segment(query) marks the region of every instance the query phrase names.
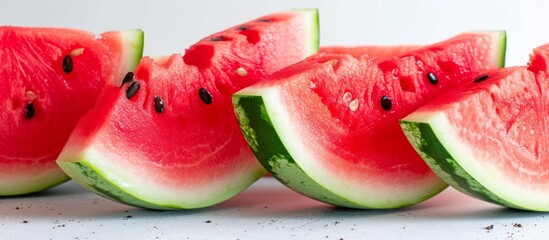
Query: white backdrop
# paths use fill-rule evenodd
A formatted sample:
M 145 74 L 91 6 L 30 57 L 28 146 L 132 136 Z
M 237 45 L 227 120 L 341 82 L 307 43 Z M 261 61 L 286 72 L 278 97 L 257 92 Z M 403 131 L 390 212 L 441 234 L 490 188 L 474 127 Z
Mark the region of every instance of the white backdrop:
M 450 1 L 425 0 L 417 1 L 393 0 L 319 0 L 315 1 L 295 0 L 278 0 L 274 1 L 248 0 L 217 1 L 213 0 L 180 1 L 152 0 L 93 0 L 88 1 L 72 0 L 29 1 L 23 0 L 0 0 L 0 25 L 51 26 L 83 28 L 97 33 L 108 30 L 142 28 L 146 35 L 145 54 L 156 56 L 182 51 L 188 46 L 206 35 L 265 14 L 292 8 L 316 7 L 320 10 L 321 34 L 321 45 L 338 44 L 352 45 L 369 44 L 426 44 L 441 40 L 468 30 L 493 30 L 505 29 L 508 33 L 508 46 L 507 65 L 518 65 L 525 64 L 533 47 L 549 42 L 549 1 L 535 0 L 512 1 L 508 0 L 494 0 L 486 1 L 472 0 Z

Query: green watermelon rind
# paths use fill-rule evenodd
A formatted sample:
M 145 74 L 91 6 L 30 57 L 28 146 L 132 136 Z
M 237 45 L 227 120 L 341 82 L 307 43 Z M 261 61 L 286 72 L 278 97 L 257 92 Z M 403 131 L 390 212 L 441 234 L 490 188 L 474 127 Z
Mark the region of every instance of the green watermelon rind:
M 64 173 L 58 169 L 52 169 L 46 172 L 42 171 L 36 172 L 35 171 L 24 174 L 19 175 L 16 179 L 13 178 L 7 179 L 2 183 L 0 183 L 0 196 L 15 196 L 20 195 L 31 194 L 39 192 L 45 190 L 63 183 L 71 179 Z
M 401 128 L 412 145 L 429 166 L 438 176 L 455 189 L 472 197 L 511 208 L 530 210 L 535 210 L 535 208 L 523 206 L 521 202 L 514 202 L 489 189 L 499 189 L 492 186 L 496 185 L 501 185 L 502 183 L 494 183 L 499 178 L 491 176 L 480 176 L 480 169 L 464 159 L 471 159 L 468 153 L 471 150 L 459 148 L 463 145 L 452 131 L 444 116 L 435 112 L 423 112 L 419 113 L 413 113 L 400 121 Z M 500 189 L 505 187 L 499 186 Z
M 122 83 L 123 74 L 124 76 L 128 71 L 133 71 L 137 66 L 141 59 L 143 55 L 144 43 L 144 32 L 138 28 L 134 30 L 128 30 L 120 31 L 121 41 L 122 45 L 124 48 L 124 55 L 120 61 L 126 65 L 120 70 L 121 77 L 114 79 L 119 87 Z
M 319 16 L 318 9 L 314 8 L 316 9 L 298 9 L 292 10 L 303 13 L 305 12 L 308 13 L 309 17 L 311 18 L 309 21 L 310 25 L 309 26 L 309 32 L 306 36 L 310 37 L 309 43 L 310 50 L 309 48 L 307 52 L 310 54 L 313 54 L 318 52 L 320 45 L 320 36 L 319 31 L 320 33 L 319 24 Z
M 493 61 L 500 68 L 505 66 L 506 55 L 507 37 L 506 31 L 487 31 L 484 33 L 488 32 L 491 33 L 493 39 L 494 45 L 496 49 Z
M 128 66 L 129 69 L 135 69 L 139 62 L 142 57 L 144 45 L 144 32 L 138 28 L 134 30 L 129 30 L 121 31 L 122 38 L 122 42 L 125 49 L 130 49 L 130 51 L 126 51 L 126 57 L 129 61 Z M 137 49 L 140 51 L 135 51 L 132 49 Z
M 70 176 L 83 187 L 97 194 L 106 198 L 117 202 L 139 207 L 143 207 L 151 209 L 166 210 L 176 209 L 178 208 L 167 205 L 161 205 L 148 202 L 135 197 L 131 194 L 121 190 L 122 188 L 109 182 L 107 177 L 102 173 L 92 166 L 88 161 L 80 160 L 81 161 L 67 162 L 59 162 L 59 166 Z
M 170 210 L 193 209 L 207 207 L 222 202 L 231 198 L 264 175 L 264 170 L 261 169 L 245 178 L 238 176 L 239 180 L 230 182 L 238 182 L 239 184 L 233 185 L 229 188 L 223 189 L 226 191 L 219 191 L 216 197 L 208 196 L 206 200 L 196 201 L 192 199 L 186 199 L 180 196 L 176 198 L 165 198 L 161 200 L 156 199 L 156 196 L 152 196 L 153 193 L 132 187 L 122 186 L 117 183 L 126 182 L 136 182 L 134 181 L 128 181 L 127 173 L 122 173 L 123 169 L 114 168 L 107 163 L 110 158 L 105 154 L 98 151 L 92 148 L 89 148 L 78 155 L 68 154 L 62 155 L 58 161 L 59 166 L 73 179 L 85 188 L 115 202 L 142 208 L 160 210 Z M 101 162 L 100 166 L 96 166 Z

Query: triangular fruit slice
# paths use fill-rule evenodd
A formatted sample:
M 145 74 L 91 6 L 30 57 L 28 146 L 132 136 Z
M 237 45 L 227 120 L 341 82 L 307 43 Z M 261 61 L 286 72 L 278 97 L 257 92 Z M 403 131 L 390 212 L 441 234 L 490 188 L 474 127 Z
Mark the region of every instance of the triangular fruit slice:
M 535 49 L 529 67 L 514 67 L 486 72 L 467 84 L 466 89 L 458 89 L 451 91 L 427 104 L 402 120 L 401 125 L 411 143 L 434 171 L 451 186 L 471 196 L 508 207 L 528 210 L 549 211 L 549 177 L 548 173 L 549 155 L 549 113 L 549 77 L 547 73 L 549 45 Z
M 0 116 L 0 196 L 27 194 L 45 189 L 63 182 L 69 179 L 57 165 L 55 161 L 80 117 L 93 107 L 101 89 L 106 84 L 120 85 L 126 72 L 134 69 L 141 57 L 143 46 L 143 32 L 138 30 L 108 32 L 97 36 L 91 33 L 74 29 L 48 28 L 0 27 L 0 105 L 2 110 Z
M 394 208 L 413 204 L 429 198 L 448 186 L 433 173 L 409 143 L 399 127 L 399 120 L 436 96 L 485 71 L 502 66 L 505 47 L 505 34 L 501 32 L 487 33 L 467 33 L 434 45 L 422 48 L 399 57 L 381 58 L 362 57 L 358 58 L 342 54 L 318 54 L 283 70 L 266 80 L 237 92 L 233 97 L 234 107 L 243 132 L 256 156 L 262 164 L 273 176 L 292 189 L 312 198 L 335 205 L 356 208 Z
M 181 209 L 206 207 L 223 201 L 239 193 L 264 174 L 264 170 L 253 155 L 241 132 L 232 107 L 231 94 L 282 68 L 299 61 L 318 50 L 318 18 L 316 10 L 299 10 L 265 16 L 207 37 L 190 47 L 183 56 L 173 55 L 158 59 L 143 58 L 135 72 L 135 78 L 120 89 L 114 88 L 106 90 L 99 100 L 95 109 L 83 118 L 74 131 L 58 160 L 59 165 L 73 178 L 81 184 L 103 196 L 126 204 L 153 209 Z

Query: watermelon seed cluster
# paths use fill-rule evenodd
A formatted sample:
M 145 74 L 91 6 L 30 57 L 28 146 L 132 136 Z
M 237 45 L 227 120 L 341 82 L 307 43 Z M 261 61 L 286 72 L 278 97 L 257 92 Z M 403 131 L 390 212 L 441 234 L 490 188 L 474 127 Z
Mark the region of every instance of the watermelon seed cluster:
M 343 95 L 343 101 L 348 104 L 351 111 L 356 111 L 358 108 L 359 104 L 358 99 L 355 98 L 353 101 L 352 96 L 353 95 L 349 92 L 345 92 Z
M 427 74 L 427 78 L 431 84 L 436 85 L 438 84 L 438 79 L 434 73 L 430 72 Z
M 140 88 L 140 84 L 136 81 L 134 81 L 135 76 L 133 72 L 129 71 L 124 77 L 122 81 L 122 86 L 127 83 L 130 83 L 129 87 L 126 90 L 126 96 L 129 100 L 130 99 L 136 95 Z
M 198 92 L 200 98 L 204 103 L 208 105 L 212 103 L 213 102 L 213 98 L 211 94 L 204 88 L 200 88 Z
M 477 83 L 484 81 L 488 79 L 488 75 L 486 74 L 484 74 L 478 77 L 472 82 Z

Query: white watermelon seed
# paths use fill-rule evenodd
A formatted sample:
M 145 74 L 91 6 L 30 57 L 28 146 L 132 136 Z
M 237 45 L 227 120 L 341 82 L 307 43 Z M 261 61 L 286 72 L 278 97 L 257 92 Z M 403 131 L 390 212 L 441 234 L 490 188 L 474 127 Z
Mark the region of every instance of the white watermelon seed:
M 350 103 L 352 100 L 352 94 L 349 92 L 345 92 L 343 95 L 343 101 L 346 103 Z
M 356 99 L 352 100 L 349 104 L 349 107 L 351 111 L 354 111 L 358 109 L 359 104 L 358 99 Z
M 316 88 L 316 84 L 314 82 L 310 81 L 309 84 L 309 88 L 312 89 Z
M 76 57 L 82 54 L 83 54 L 84 50 L 84 48 L 75 48 L 77 49 L 72 50 L 69 55 L 73 57 Z
M 243 77 L 247 75 L 247 73 L 246 69 L 245 69 L 241 67 L 240 66 L 237 70 L 236 68 L 236 72 L 235 72 L 238 76 Z
M 36 97 L 35 93 L 32 91 L 27 91 L 26 94 L 26 96 L 32 100 Z

